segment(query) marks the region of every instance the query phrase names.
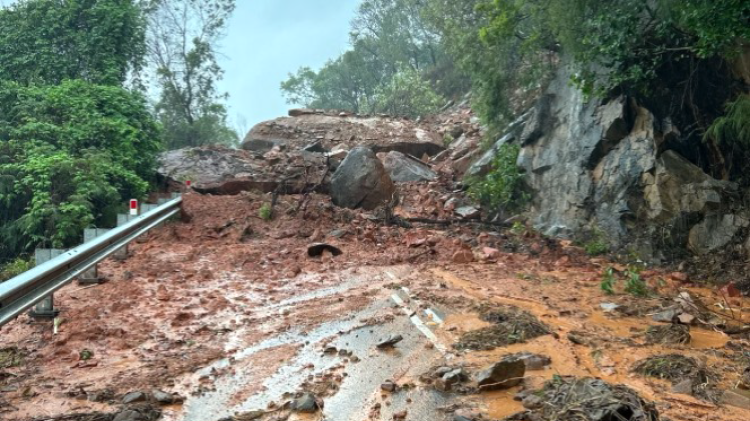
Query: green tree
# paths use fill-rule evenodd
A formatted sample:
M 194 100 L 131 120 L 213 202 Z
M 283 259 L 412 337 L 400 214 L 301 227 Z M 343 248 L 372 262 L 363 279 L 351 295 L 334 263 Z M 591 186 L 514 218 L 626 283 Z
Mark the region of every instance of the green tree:
M 216 82 L 221 79 L 223 73 L 216 59 L 218 42 L 222 38 L 227 22 L 235 7 L 235 0 L 150 0 L 147 5 L 148 27 L 147 43 L 149 60 L 157 75 L 160 96 L 155 108 L 157 116 L 164 126 L 165 146 L 171 148 L 212 144 L 234 144 L 238 141 L 236 133 L 228 127 L 226 107 L 221 103 L 228 95 L 218 92 Z
M 96 84 L 121 85 L 134 73 L 141 69 L 145 50 L 145 23 L 139 6 L 132 0 L 21 0 L 6 8 L 0 9 L 0 80 L 10 80 L 25 84 L 39 83 L 46 84 L 57 84 L 67 79 L 82 79 Z
M 80 240 L 82 229 L 107 217 L 107 211 L 130 197 L 141 198 L 147 191 L 155 170 L 155 157 L 160 145 L 160 132 L 142 96 L 114 86 L 93 85 L 80 80 L 63 82 L 60 86 L 24 86 L 10 82 L 0 83 L 0 262 L 40 245 L 60 247 L 73 245 Z
M 424 80 L 418 72 L 406 66 L 395 74 L 389 82 L 378 87 L 375 96 L 374 110 L 378 112 L 411 117 L 423 116 L 437 112 L 446 100 L 433 90 L 428 81 Z

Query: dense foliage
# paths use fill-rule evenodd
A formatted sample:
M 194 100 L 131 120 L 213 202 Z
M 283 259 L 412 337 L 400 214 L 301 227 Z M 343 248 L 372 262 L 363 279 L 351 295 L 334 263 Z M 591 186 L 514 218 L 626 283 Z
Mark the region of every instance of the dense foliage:
M 89 84 L 83 81 L 65 81 L 61 85 L 27 87 L 11 82 L 0 83 L 0 258 L 5 259 L 37 246 L 66 247 L 79 241 L 84 228 L 95 222 L 100 222 L 127 198 L 144 196 L 149 187 L 147 180 L 151 180 L 160 138 L 159 130 L 149 112 L 144 97 L 121 88 Z
M 127 198 L 144 196 L 148 192 L 157 152 L 161 147 L 161 131 L 145 98 L 133 90 L 141 87 L 138 77 L 145 64 L 146 20 L 140 2 L 133 0 L 22 0 L 0 10 L 0 265 L 12 261 L 1 270 L 5 278 L 25 268 L 25 258 L 36 246 L 67 247 L 80 242 L 83 228 L 92 224 L 111 226 L 117 209 Z
M 122 85 L 131 73 L 141 70 L 145 48 L 144 20 L 140 8 L 133 0 L 21 0 L 6 8 L 0 9 L 0 80 L 10 80 L 23 84 L 57 84 L 67 79 L 81 79 L 95 84 Z

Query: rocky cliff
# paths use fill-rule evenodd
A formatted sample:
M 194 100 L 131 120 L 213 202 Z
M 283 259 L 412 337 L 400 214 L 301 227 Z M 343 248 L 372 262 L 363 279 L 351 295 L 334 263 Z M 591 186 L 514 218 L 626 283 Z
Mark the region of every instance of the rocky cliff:
M 593 233 L 615 247 L 628 247 L 642 257 L 657 260 L 687 249 L 697 254 L 707 254 L 725 247 L 739 236 L 749 224 L 746 213 L 740 205 L 740 192 L 737 184 L 712 178 L 699 167 L 667 146 L 671 139 L 681 137 L 679 129 L 673 126 L 668 118 L 659 118 L 633 98 L 621 96 L 605 100 L 584 98 L 580 90 L 570 84 L 568 69 L 562 69 L 532 110 L 518 122 L 496 143 L 495 147 L 507 142 L 516 142 L 522 147 L 517 164 L 525 171 L 528 184 L 533 191 L 534 202 L 530 214 L 534 226 L 551 236 L 574 238 Z M 477 173 L 482 169 L 476 165 L 471 169 Z

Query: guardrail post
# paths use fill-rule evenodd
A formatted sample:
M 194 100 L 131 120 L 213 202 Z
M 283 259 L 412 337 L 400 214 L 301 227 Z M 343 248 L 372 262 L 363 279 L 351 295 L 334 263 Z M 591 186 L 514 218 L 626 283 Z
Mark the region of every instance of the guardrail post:
M 54 307 L 54 299 L 52 294 L 51 294 L 35 305 L 35 306 L 29 313 L 31 317 L 38 318 L 56 318 L 60 311 Z M 66 252 L 66 250 L 60 249 L 41 249 L 39 248 L 35 250 L 35 265 L 39 265 L 48 261 Z
M 137 218 L 137 215 L 121 214 L 117 214 L 117 225 L 118 227 L 126 224 L 132 220 Z M 114 258 L 118 260 L 123 260 L 127 259 L 128 255 L 128 249 L 127 245 L 117 250 L 113 255 Z
M 84 285 L 89 285 L 101 283 L 101 279 L 98 275 L 97 265 L 94 266 L 81 274 L 78 278 L 78 283 Z M 97 228 L 85 228 L 84 231 L 84 244 L 104 234 L 109 231 L 109 229 Z

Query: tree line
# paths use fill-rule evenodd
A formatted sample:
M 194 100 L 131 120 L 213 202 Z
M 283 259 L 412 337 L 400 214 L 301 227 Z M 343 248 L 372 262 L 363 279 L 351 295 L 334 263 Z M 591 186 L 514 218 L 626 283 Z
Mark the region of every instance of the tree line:
M 157 154 L 164 149 L 217 143 L 234 144 L 239 138 L 228 126 L 223 94 L 217 91 L 216 82 L 222 77 L 215 50 L 235 6 L 234 0 L 21 0 L 0 10 L 0 264 L 28 254 L 37 246 L 64 248 L 78 243 L 83 229 L 91 225 L 112 226 L 119 205 L 127 198 L 142 198 L 152 187 Z M 27 267 L 20 261 L 15 261 L 11 268 Z M 0 276 L 9 277 L 13 271 L 0 270 Z
M 696 136 L 711 133 L 710 126 L 743 93 L 740 87 L 710 100 L 701 90 L 716 92 L 712 85 L 730 86 L 732 82 L 715 75 L 727 75 L 727 64 L 750 43 L 750 2 L 741 0 L 363 0 L 351 24 L 349 50 L 327 62 L 321 69 L 301 68 L 280 85 L 290 103 L 317 108 L 332 108 L 364 113 L 386 113 L 416 116 L 434 112 L 440 104 L 471 91 L 473 107 L 494 135 L 539 93 L 561 62 L 572 64 L 577 70 L 571 80 L 588 96 L 606 96 L 616 91 L 643 97 L 666 115 L 678 108 L 686 126 L 697 125 Z

